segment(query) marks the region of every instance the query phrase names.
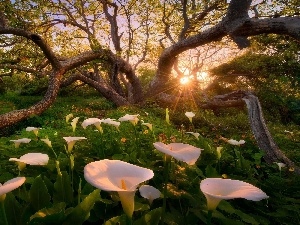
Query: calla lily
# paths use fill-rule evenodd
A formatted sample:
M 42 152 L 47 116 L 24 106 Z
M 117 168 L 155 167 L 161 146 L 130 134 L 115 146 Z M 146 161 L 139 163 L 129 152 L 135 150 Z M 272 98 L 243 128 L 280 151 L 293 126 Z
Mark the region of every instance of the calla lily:
M 143 123 L 140 125 L 144 125 L 147 126 L 152 132 L 153 126 L 151 123 Z
M 279 171 L 281 171 L 282 168 L 287 166 L 286 165 L 285 163 L 278 162 L 280 163 L 276 163 L 278 166 L 279 167 Z
M 170 124 L 169 111 L 167 107 L 166 109 L 166 120 L 167 124 Z
M 79 117 L 75 117 L 72 121 L 71 124 L 73 131 L 74 132 L 75 132 L 76 126 L 79 119 Z
M 26 131 L 31 132 L 29 131 L 33 131 L 33 133 L 37 136 L 38 136 L 38 132 L 40 128 L 32 127 L 28 127 L 27 126 Z
M 102 122 L 103 123 L 111 125 L 117 128 L 117 130 L 119 130 L 120 122 L 116 121 L 114 120 L 116 119 L 107 118 L 105 119 L 103 119 Z
M 124 212 L 131 218 L 134 210 L 134 198 L 137 186 L 141 183 L 152 178 L 154 174 L 152 170 L 144 168 L 125 162 L 118 160 L 111 160 L 106 159 L 98 161 L 92 162 L 88 164 L 84 168 L 84 176 L 87 182 L 95 187 L 105 191 L 117 191 L 119 195 L 123 208 Z
M 198 141 L 199 139 L 200 134 L 199 133 L 191 132 L 186 132 L 188 134 L 190 134 L 193 135 Z
M 77 141 L 87 139 L 84 137 L 63 137 L 67 143 L 68 147 L 67 149 L 70 154 L 72 150 L 74 146 L 74 145 L 76 142 Z
M 15 147 L 18 148 L 19 147 L 21 143 L 28 143 L 32 140 L 27 138 L 23 138 L 21 139 L 13 140 L 9 140 L 15 143 Z
M 236 145 L 239 146 L 246 143 L 245 142 L 244 140 L 237 141 L 233 139 L 230 139 L 226 141 L 228 142 L 228 143 L 232 145 Z
M 216 151 L 217 153 L 217 158 L 220 159 L 222 154 L 221 153 L 222 149 L 224 148 L 222 147 L 217 147 Z
M 66 117 L 66 123 L 68 123 L 68 122 L 72 117 L 73 119 L 73 114 L 71 113 L 72 114 L 68 114 Z
M 18 158 L 10 158 L 9 161 L 14 161 L 16 162 L 18 166 L 20 171 L 22 171 L 26 166 L 26 164 L 33 165 L 47 165 L 49 160 L 49 156 L 47 154 L 39 153 L 28 153 Z
M 129 121 L 135 126 L 139 120 L 138 118 L 139 114 L 133 115 L 126 114 L 125 116 L 119 118 L 118 120 L 122 122 L 123 121 Z
M 200 188 L 207 200 L 208 210 L 215 210 L 221 200 L 225 200 L 237 198 L 243 198 L 249 200 L 255 201 L 259 201 L 268 197 L 262 190 L 248 183 L 242 181 L 236 180 L 217 178 L 207 178 L 202 180 L 200 184 Z
M 103 128 L 102 130 L 101 123 L 102 121 L 98 118 L 87 118 L 89 119 L 85 119 L 82 123 L 82 126 L 85 130 L 86 128 L 86 127 L 93 124 L 94 126 L 95 124 L 95 126 L 99 132 L 103 133 Z
M 16 177 L 2 184 L 0 182 L 0 202 L 4 201 L 6 196 L 6 193 L 10 192 L 15 189 L 19 187 L 25 182 L 26 178 L 24 177 Z
M 178 143 L 172 143 L 167 145 L 161 142 L 156 142 L 153 144 L 156 149 L 164 153 L 173 157 L 178 160 L 183 161 L 190 165 L 196 164 L 195 163 L 199 157 L 202 149 L 198 148 L 188 144 Z
M 45 139 L 41 139 L 41 141 L 42 141 L 46 144 L 51 148 L 52 148 L 52 144 L 50 140 L 47 138 Z
M 152 186 L 148 185 L 142 185 L 139 189 L 140 195 L 145 198 L 148 199 L 150 204 L 152 204 L 153 200 L 160 197 L 161 193 L 160 191 Z
M 186 112 L 185 115 L 187 116 L 191 123 L 192 123 L 192 118 L 196 115 L 192 112 Z

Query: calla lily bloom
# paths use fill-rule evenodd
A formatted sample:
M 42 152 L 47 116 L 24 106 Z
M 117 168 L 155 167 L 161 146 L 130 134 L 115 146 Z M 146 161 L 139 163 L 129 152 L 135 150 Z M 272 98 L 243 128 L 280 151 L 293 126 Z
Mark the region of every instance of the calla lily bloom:
M 186 112 L 185 115 L 187 116 L 191 123 L 192 123 L 192 118 L 196 115 L 192 112 Z
M 49 160 L 49 156 L 47 154 L 39 153 L 28 153 L 18 158 L 10 158 L 9 161 L 14 161 L 16 162 L 18 166 L 20 171 L 22 171 L 26 166 L 26 164 L 33 165 L 47 165 Z
M 207 200 L 208 210 L 212 210 L 216 209 L 220 201 L 224 199 L 225 200 L 237 198 L 243 198 L 249 200 L 255 201 L 259 201 L 268 197 L 262 190 L 248 183 L 242 181 L 236 180 L 217 178 L 207 178 L 202 180 L 200 184 L 200 188 Z
M 144 125 L 147 126 L 152 132 L 153 126 L 151 123 L 143 123 L 140 125 Z
M 38 132 L 40 128 L 32 127 L 28 127 L 27 126 L 26 131 L 31 132 L 29 131 L 33 131 L 36 136 L 38 136 Z
M 24 177 L 16 177 L 2 184 L 0 182 L 0 202 L 4 201 L 6 196 L 6 193 L 10 192 L 15 189 L 19 187 L 25 182 L 26 178 Z
M 246 143 L 245 142 L 244 140 L 237 141 L 233 139 L 230 139 L 226 141 L 228 142 L 228 143 L 232 145 L 236 145 L 239 146 Z
M 190 134 L 193 135 L 198 141 L 199 139 L 200 134 L 199 133 L 191 132 L 186 132 L 188 134 Z
M 86 127 L 93 124 L 94 126 L 95 124 L 95 126 L 99 132 L 103 133 L 103 128 L 102 130 L 101 123 L 102 121 L 98 118 L 87 118 L 89 119 L 85 119 L 82 123 L 82 126 L 85 130 L 86 128 Z
M 68 122 L 72 117 L 73 119 L 73 114 L 71 113 L 72 114 L 68 114 L 66 117 L 66 123 L 68 123 Z
M 77 141 L 86 139 L 88 138 L 82 137 L 63 137 L 67 143 L 68 147 L 67 149 L 70 154 L 72 150 L 74 146 L 74 145 Z
M 280 163 L 276 163 L 278 166 L 279 167 L 279 171 L 281 171 L 282 168 L 287 166 L 286 165 L 285 163 L 278 162 Z
M 77 123 L 79 119 L 79 117 L 76 117 L 72 120 L 71 124 L 73 131 L 74 133 L 77 125 Z
M 149 200 L 150 205 L 152 204 L 153 200 L 160 197 L 161 193 L 160 191 L 152 186 L 148 185 L 142 185 L 139 189 L 140 195 L 145 198 Z
M 123 208 L 124 212 L 131 218 L 134 210 L 134 198 L 137 186 L 141 183 L 152 178 L 154 174 L 152 170 L 144 168 L 125 162 L 118 160 L 111 160 L 106 159 L 98 161 L 92 162 L 88 164 L 84 167 L 84 176 L 87 182 L 95 187 L 105 191 L 114 191 L 118 192 Z
M 13 140 L 9 140 L 15 143 L 15 147 L 18 148 L 19 147 L 21 143 L 28 143 L 32 140 L 27 138 L 23 138 L 21 139 Z
M 105 119 L 103 119 L 102 122 L 103 123 L 111 125 L 117 128 L 117 130 L 119 130 L 120 122 L 116 121 L 114 120 L 116 119 L 107 118 Z
M 178 160 L 183 161 L 190 165 L 196 164 L 195 163 L 199 157 L 202 149 L 198 148 L 188 144 L 178 143 L 171 143 L 167 145 L 161 142 L 156 142 L 153 144 L 156 149 L 164 153 L 173 157 Z
M 167 124 L 171 125 L 170 124 L 169 111 L 167 107 L 166 110 L 166 120 Z
M 46 144 L 51 148 L 52 148 L 52 144 L 50 140 L 47 138 L 45 139 L 41 139 L 41 141 L 42 141 Z
M 118 120 L 122 122 L 123 121 L 129 121 L 135 126 L 139 120 L 138 118 L 139 114 L 133 115 L 126 114 L 125 116 L 119 118 Z
M 223 148 L 224 147 L 217 147 L 216 151 L 217 153 L 217 158 L 220 159 L 222 154 L 221 152 Z

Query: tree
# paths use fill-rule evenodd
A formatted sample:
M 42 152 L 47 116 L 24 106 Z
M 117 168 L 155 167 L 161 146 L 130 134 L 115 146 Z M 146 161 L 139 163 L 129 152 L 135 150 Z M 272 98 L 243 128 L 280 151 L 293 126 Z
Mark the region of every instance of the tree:
M 247 37 L 263 34 L 276 34 L 289 36 L 300 41 L 300 19 L 297 13 L 297 1 L 290 0 L 279 2 L 282 7 L 280 12 L 267 2 L 246 0 L 231 0 L 229 4 L 223 0 L 205 1 L 186 0 L 176 1 L 169 0 L 161 1 L 150 0 L 141 2 L 133 0 L 129 1 L 117 0 L 112 2 L 107 0 L 90 1 L 86 0 L 73 1 L 69 0 L 48 1 L 40 0 L 17 1 L 13 2 L 6 0 L 0 11 L 0 26 L 1 44 L 7 53 L 12 53 L 13 47 L 17 45 L 24 46 L 37 56 L 30 59 L 30 63 L 25 61 L 30 57 L 23 59 L 15 65 L 11 63 L 13 59 L 8 57 L 8 61 L 1 61 L 1 67 L 5 73 L 17 70 L 33 74 L 30 76 L 47 76 L 49 80 L 47 90 L 43 99 L 31 107 L 6 113 L 0 116 L 0 129 L 24 119 L 34 114 L 38 115 L 47 109 L 54 102 L 61 87 L 78 80 L 91 86 L 100 92 L 103 96 L 112 101 L 118 106 L 134 103 L 142 103 L 146 99 L 164 92 L 172 79 L 172 71 L 182 53 L 212 43 L 217 44 L 229 38 L 240 48 L 246 48 L 251 44 Z M 144 92 L 136 72 L 138 65 L 153 63 L 153 58 L 148 57 L 152 54 L 158 56 L 155 75 L 149 85 L 148 89 Z M 227 101 L 222 104 L 226 106 L 233 104 Z M 253 11 L 254 17 L 249 16 L 249 10 Z M 78 49 L 78 40 L 82 40 Z M 151 47 L 156 49 L 150 53 Z M 206 107 L 213 106 L 209 102 Z

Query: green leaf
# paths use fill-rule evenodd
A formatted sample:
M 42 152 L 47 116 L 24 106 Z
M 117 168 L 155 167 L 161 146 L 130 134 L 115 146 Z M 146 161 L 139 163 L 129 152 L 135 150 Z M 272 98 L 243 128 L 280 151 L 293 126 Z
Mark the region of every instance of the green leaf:
M 54 184 L 54 189 L 53 200 L 55 203 L 62 202 L 66 202 L 67 204 L 71 204 L 73 201 L 73 190 L 71 185 L 71 181 L 69 176 L 67 172 L 62 170 L 61 175 L 57 175 L 57 179 L 55 183 Z
M 43 224 L 47 225 L 58 224 L 56 225 L 62 224 L 66 217 L 65 212 L 66 203 L 62 202 L 61 203 L 55 204 L 52 207 L 48 208 L 44 208 L 37 212 L 33 215 L 30 217 L 30 221 L 29 225 L 39 224 Z
M 76 206 L 73 210 L 67 217 L 67 219 L 64 225 L 81 225 L 84 221 L 88 219 L 89 217 L 90 212 L 93 207 L 95 203 L 99 198 L 100 190 L 98 189 L 96 189 L 85 198 L 80 204 Z
M 41 176 L 37 176 L 39 177 L 36 177 L 31 187 L 29 192 L 30 198 L 30 202 L 32 207 L 37 211 L 41 209 L 50 205 L 50 200 L 51 198 L 48 192 L 48 190 Z
M 150 211 L 150 212 L 146 214 L 142 217 L 134 222 L 134 225 L 155 225 L 159 223 L 161 217 L 162 209 L 161 207 L 154 209 Z
M 115 217 L 112 218 L 104 223 L 104 225 L 125 225 L 129 224 L 127 222 L 128 219 L 126 215 L 124 213 L 123 215 Z
M 12 225 L 16 225 L 20 224 L 19 222 L 22 209 L 21 206 L 12 193 L 7 193 L 6 195 L 5 202 L 5 206 L 6 216 L 9 224 Z M 5 220 L 0 216 L 0 221 L 3 221 Z M 2 215 L 1 213 L 0 215 Z M 1 222 L 0 223 L 1 225 Z
M 215 168 L 210 165 L 207 165 L 206 169 L 205 170 L 206 176 L 209 177 L 220 177 L 220 176 Z

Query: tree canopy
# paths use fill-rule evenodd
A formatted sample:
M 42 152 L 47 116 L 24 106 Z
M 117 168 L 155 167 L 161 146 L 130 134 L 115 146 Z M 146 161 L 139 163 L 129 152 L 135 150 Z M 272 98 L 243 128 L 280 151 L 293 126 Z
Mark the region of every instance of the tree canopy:
M 118 106 L 144 102 L 148 97 L 172 97 L 163 94 L 174 85 L 174 81 L 184 76 L 186 71 L 195 77 L 204 70 L 206 65 L 214 60 L 219 64 L 222 60 L 234 56 L 238 49 L 250 47 L 252 36 L 276 34 L 282 39 L 285 35 L 299 42 L 300 37 L 300 22 L 298 5 L 296 0 L 270 2 L 269 1 L 233 0 L 227 2 L 223 0 L 207 1 L 184 0 L 180 1 L 167 0 L 163 1 L 149 0 L 145 1 L 101 0 L 96 1 L 80 0 L 75 1 L 69 0 L 46 1 L 42 0 L 12 1 L 6 0 L 0 7 L 0 41 L 2 58 L 0 62 L 1 78 L 9 88 L 8 79 L 14 79 L 22 82 L 40 79 L 45 84 L 46 90 L 43 99 L 27 109 L 13 111 L 0 116 L 0 127 L 5 127 L 24 119 L 34 114 L 40 114 L 54 103 L 60 88 L 73 84 L 85 84 L 95 89 L 103 96 L 113 102 Z M 144 77 L 142 71 L 155 71 L 146 80 L 150 82 L 146 87 L 140 79 Z M 295 47 L 296 52 L 300 51 Z

